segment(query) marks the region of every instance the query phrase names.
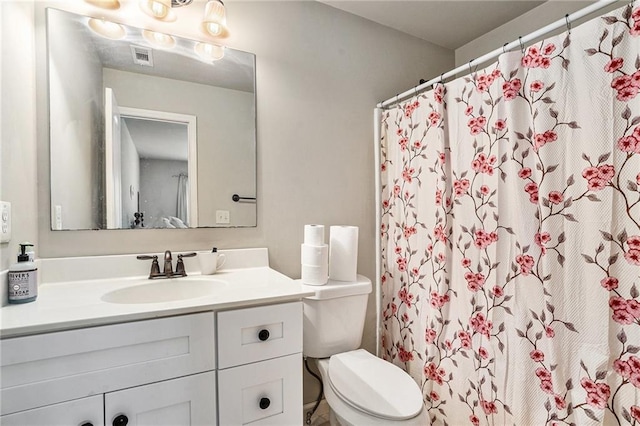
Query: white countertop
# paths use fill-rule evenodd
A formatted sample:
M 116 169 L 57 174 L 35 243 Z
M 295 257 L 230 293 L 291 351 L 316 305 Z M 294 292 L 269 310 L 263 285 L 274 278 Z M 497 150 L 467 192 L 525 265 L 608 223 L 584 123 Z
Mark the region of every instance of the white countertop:
M 102 297 L 109 292 L 134 285 L 152 285 L 163 280 L 148 280 L 146 275 L 132 277 L 104 279 L 90 279 L 56 282 L 40 285 L 37 300 L 31 303 L 6 305 L 0 308 L 0 337 L 5 338 L 31 334 L 55 331 L 198 312 L 251 306 L 299 300 L 314 293 L 304 288 L 297 282 L 266 266 L 258 266 L 230 269 L 224 269 L 213 275 L 200 275 L 198 271 L 185 278 L 175 279 L 176 286 L 180 284 L 180 279 L 197 280 L 214 280 L 223 281 L 225 285 L 217 289 L 210 295 L 188 299 L 156 303 L 130 303 L 122 304 L 103 301 Z

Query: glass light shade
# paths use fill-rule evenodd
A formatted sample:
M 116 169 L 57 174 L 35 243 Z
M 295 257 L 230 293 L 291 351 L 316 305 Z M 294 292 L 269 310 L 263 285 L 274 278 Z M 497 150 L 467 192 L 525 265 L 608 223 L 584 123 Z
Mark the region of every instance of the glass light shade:
M 228 36 L 228 30 L 226 26 L 226 11 L 223 3 L 219 0 L 209 0 L 205 7 L 205 13 L 202 24 L 204 31 L 212 36 L 216 37 L 223 38 Z
M 140 7 L 144 13 L 156 19 L 162 20 L 166 18 L 169 14 L 171 10 L 171 0 L 140 0 Z
M 197 43 L 194 48 L 195 51 L 202 60 L 209 62 L 219 60 L 223 58 L 225 53 L 225 48 L 222 46 L 206 43 Z
M 87 24 L 91 30 L 101 36 L 114 40 L 122 39 L 126 34 L 124 27 L 121 25 L 107 20 L 94 18 L 90 18 Z
M 166 49 L 173 48 L 176 44 L 175 38 L 170 35 L 158 32 L 151 31 L 147 30 L 143 30 L 142 33 L 144 39 L 152 45 L 156 47 Z
M 95 6 L 98 7 L 105 9 L 110 9 L 114 10 L 120 8 L 120 4 L 119 0 L 85 0 L 85 2 Z

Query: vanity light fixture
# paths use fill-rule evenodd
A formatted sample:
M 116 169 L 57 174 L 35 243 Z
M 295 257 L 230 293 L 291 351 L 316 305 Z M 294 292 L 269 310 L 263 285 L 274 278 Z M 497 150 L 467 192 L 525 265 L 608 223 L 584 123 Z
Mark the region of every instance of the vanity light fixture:
M 204 33 L 210 36 L 220 39 L 225 38 L 229 36 L 229 30 L 227 26 L 226 11 L 224 4 L 221 0 L 208 0 L 206 4 L 201 26 Z M 140 8 L 145 14 L 157 20 L 165 22 L 173 22 L 177 20 L 177 16 L 172 9 L 179 7 L 190 5 L 194 0 L 138 0 Z M 109 9 L 118 9 L 120 6 L 120 0 L 85 0 L 85 2 L 100 8 Z
M 197 43 L 194 48 L 195 52 L 197 53 L 200 58 L 207 62 L 210 62 L 222 59 L 224 57 L 225 51 L 224 46 L 217 45 L 206 43 Z
M 110 9 L 115 10 L 120 8 L 120 4 L 119 0 L 85 0 L 85 2 L 104 9 Z
M 167 49 L 173 48 L 176 44 L 175 38 L 170 35 L 158 32 L 147 30 L 142 31 L 143 38 L 153 46 L 158 48 Z
M 202 24 L 204 32 L 214 37 L 221 38 L 228 37 L 229 33 L 226 23 L 226 12 L 224 4 L 221 0 L 209 0 L 205 7 L 205 15 Z
M 122 39 L 126 33 L 124 28 L 122 25 L 103 19 L 93 18 L 88 19 L 88 25 L 90 29 L 99 35 L 110 39 L 115 40 Z

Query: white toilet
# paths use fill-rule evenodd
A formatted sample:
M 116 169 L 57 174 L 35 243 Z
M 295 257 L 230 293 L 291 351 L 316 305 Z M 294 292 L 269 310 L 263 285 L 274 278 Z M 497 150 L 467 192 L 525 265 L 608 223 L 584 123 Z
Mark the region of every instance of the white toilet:
M 303 351 L 305 356 L 316 359 L 322 378 L 325 397 L 331 409 L 331 424 L 345 426 L 393 425 L 402 426 L 425 426 L 431 423 L 424 407 L 421 390 L 413 379 L 402 369 L 359 348 L 361 343 L 368 298 L 372 288 L 371 280 L 359 275 L 356 282 L 329 281 L 325 286 L 304 286 L 306 290 L 314 291 L 315 295 L 304 299 Z

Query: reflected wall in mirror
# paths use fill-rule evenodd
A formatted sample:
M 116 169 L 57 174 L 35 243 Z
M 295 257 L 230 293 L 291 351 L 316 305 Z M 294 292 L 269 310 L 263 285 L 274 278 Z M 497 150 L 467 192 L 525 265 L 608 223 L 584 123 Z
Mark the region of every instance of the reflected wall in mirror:
M 253 54 L 226 48 L 222 59 L 206 59 L 208 49 L 198 42 L 172 36 L 176 43 L 162 49 L 152 44 L 153 39 L 137 28 L 122 26 L 125 35 L 118 41 L 106 38 L 89 29 L 90 18 L 54 9 L 47 9 L 51 176 L 51 222 L 53 230 L 256 226 L 256 172 L 255 58 Z M 234 193 L 250 200 L 233 201 Z M 226 211 L 229 223 L 218 223 Z

